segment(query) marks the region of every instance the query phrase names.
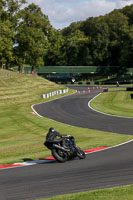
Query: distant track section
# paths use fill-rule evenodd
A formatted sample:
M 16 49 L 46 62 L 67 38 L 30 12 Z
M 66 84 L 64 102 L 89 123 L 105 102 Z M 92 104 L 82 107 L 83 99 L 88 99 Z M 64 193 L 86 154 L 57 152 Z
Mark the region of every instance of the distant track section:
M 88 102 L 102 91 L 101 87 L 86 87 L 81 86 L 83 87 L 70 87 L 78 91 L 74 94 L 66 97 L 43 103 L 36 105 L 33 106 L 33 108 L 38 115 L 45 117 L 67 124 L 74 126 L 87 128 L 91 129 L 98 130 L 115 133 L 128 134 L 133 135 L 133 119 L 131 118 L 124 118 L 120 117 L 120 118 L 113 116 L 108 116 L 104 114 L 100 113 L 97 112 L 88 107 Z

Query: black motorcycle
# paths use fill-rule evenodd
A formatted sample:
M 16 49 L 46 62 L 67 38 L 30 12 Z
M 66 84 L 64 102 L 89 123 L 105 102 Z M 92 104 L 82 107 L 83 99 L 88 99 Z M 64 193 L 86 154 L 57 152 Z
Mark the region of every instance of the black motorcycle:
M 53 156 L 56 160 L 56 161 L 61 162 L 65 162 L 69 160 L 71 160 L 77 157 L 80 159 L 85 159 L 86 157 L 86 155 L 82 149 L 81 151 L 81 148 L 76 146 L 74 137 L 69 135 L 65 135 L 67 136 L 63 136 L 63 140 L 61 142 L 57 143 L 49 143 L 45 142 L 44 145 L 49 149 L 50 149 Z

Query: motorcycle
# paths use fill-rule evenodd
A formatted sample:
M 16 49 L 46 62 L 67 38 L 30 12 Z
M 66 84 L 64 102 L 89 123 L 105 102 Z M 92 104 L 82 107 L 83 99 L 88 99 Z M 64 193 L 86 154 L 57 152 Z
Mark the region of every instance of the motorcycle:
M 77 157 L 80 159 L 84 159 L 86 158 L 86 154 L 84 152 L 81 148 L 76 146 L 74 137 L 69 135 L 65 135 L 67 136 L 62 136 L 63 140 L 61 142 L 57 143 L 50 143 L 50 144 L 46 142 L 43 144 L 49 149 L 50 149 L 53 156 L 57 162 L 65 162 L 69 160 L 71 160 Z

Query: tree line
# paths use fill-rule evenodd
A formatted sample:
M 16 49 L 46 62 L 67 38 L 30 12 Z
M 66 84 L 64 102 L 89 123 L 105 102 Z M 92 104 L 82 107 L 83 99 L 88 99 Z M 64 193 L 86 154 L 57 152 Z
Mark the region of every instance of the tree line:
M 56 30 L 51 24 L 48 17 L 44 14 L 39 6 L 32 3 L 32 4 L 27 5 L 25 0 L 0 0 L 0 67 L 4 67 L 8 68 L 12 66 L 18 66 L 21 71 L 26 64 L 33 67 L 50 66 L 108 66 L 106 69 L 108 72 L 109 66 L 118 66 L 121 73 L 128 68 L 132 67 L 133 49 L 133 5 L 124 7 L 124 8 L 115 10 L 110 13 L 103 16 L 87 18 L 85 21 L 74 22 L 67 27 L 61 30 Z M 115 71 L 115 67 L 110 69 Z

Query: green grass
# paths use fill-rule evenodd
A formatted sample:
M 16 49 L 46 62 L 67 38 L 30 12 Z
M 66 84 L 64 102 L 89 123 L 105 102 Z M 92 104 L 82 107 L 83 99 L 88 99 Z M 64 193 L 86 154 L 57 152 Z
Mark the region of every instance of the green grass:
M 45 147 L 43 145 L 47 131 L 51 126 L 63 134 L 71 134 L 75 136 L 77 144 L 78 145 L 85 149 L 104 146 L 111 146 L 133 139 L 133 136 L 120 134 L 114 134 L 106 132 L 97 131 L 89 129 L 73 127 L 56 122 L 46 118 L 41 118 L 35 115 L 32 110 L 31 107 L 32 104 L 41 103 L 47 100 L 42 99 L 41 94 L 47 93 L 53 91 L 60 89 L 64 89 L 66 87 L 57 85 L 37 76 L 25 75 L 20 74 L 11 72 L 10 71 L 0 70 L 0 164 L 5 164 L 22 161 L 28 158 L 33 159 L 44 157 L 50 155 L 50 151 Z M 133 200 L 133 185 L 128 187 L 123 187 L 105 190 L 92 191 L 90 192 L 56 197 L 51 199 L 75 200 L 77 199 L 84 200 L 126 200 Z M 130 108 L 132 106 L 132 102 L 129 94 L 126 98 L 123 92 L 120 97 L 112 98 L 113 102 L 117 101 L 118 102 L 117 98 L 121 100 L 121 104 L 126 101 L 127 109 L 129 104 Z M 106 93 L 101 96 L 106 102 L 109 97 L 103 95 L 111 94 L 111 93 Z M 74 91 L 70 89 L 69 94 Z M 115 91 L 113 94 L 115 95 Z M 111 98 L 110 101 L 111 104 Z
M 126 91 L 126 87 L 110 87 L 112 88 L 108 88 L 108 91 L 112 92 L 113 91 Z
M 99 96 L 94 99 L 91 103 L 91 107 L 99 111 L 110 114 L 115 115 L 123 116 L 128 117 L 133 117 L 133 98 L 132 100 L 133 91 L 114 91 L 110 92 L 105 92 L 103 93 Z
M 41 93 L 42 94 L 60 89 L 64 89 L 66 86 L 60 86 L 46 80 L 37 76 L 25 75 L 3 70 L 0 70 L 0 164 L 6 163 L 10 163 L 21 160 L 26 157 L 32 158 L 36 158 L 44 153 L 44 155 L 48 153 L 44 149 L 43 144 L 45 133 L 47 132 L 48 128 L 52 123 L 47 121 L 47 119 L 42 119 L 36 116 L 31 109 L 31 105 L 37 103 L 46 101 L 41 97 Z M 70 93 L 74 92 L 71 89 Z
M 41 200 L 133 200 L 133 185 L 129 186 L 119 187 L 108 189 L 98 190 L 86 192 L 84 192 L 73 194 L 57 196 L 52 198 L 38 199 Z
M 4 75 L 0 77 L 0 164 L 6 164 L 16 162 L 22 162 L 25 158 L 34 159 L 43 157 L 50 155 L 50 151 L 45 147 L 43 145 L 44 140 L 49 127 L 55 127 L 57 131 L 61 132 L 63 134 L 69 134 L 74 135 L 76 139 L 77 145 L 81 146 L 81 148 L 85 149 L 104 146 L 110 146 L 127 141 L 133 138 L 133 136 L 127 135 L 116 134 L 116 135 L 110 133 L 81 128 L 73 127 L 56 122 L 46 118 L 41 118 L 35 115 L 32 110 L 31 107 L 32 104 L 41 103 L 47 100 L 42 99 L 41 94 L 56 90 L 65 88 L 65 86 L 60 86 L 46 80 L 40 77 L 36 76 L 28 75 L 24 75 L 8 71 L 0 70 L 0 74 Z M 74 92 L 71 89 L 69 93 Z M 54 97 L 57 98 L 57 96 Z

